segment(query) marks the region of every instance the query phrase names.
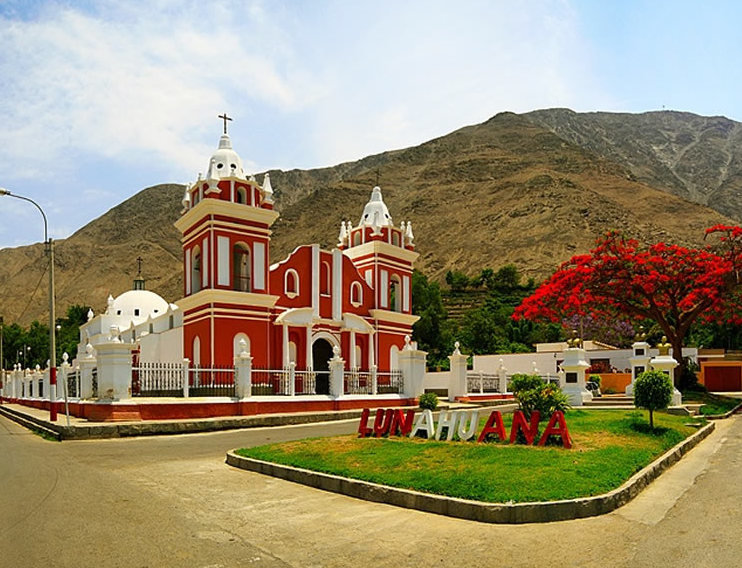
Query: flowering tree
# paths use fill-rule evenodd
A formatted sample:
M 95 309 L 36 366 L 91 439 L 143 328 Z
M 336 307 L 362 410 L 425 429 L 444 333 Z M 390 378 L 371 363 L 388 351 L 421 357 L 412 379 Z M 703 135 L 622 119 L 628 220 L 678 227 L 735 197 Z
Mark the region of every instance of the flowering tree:
M 626 238 L 617 232 L 610 233 L 588 254 L 575 256 L 564 264 L 515 310 L 513 318 L 556 321 L 575 315 L 597 318 L 613 318 L 652 319 L 660 326 L 673 347 L 673 355 L 680 365 L 676 370 L 676 383 L 683 367 L 682 349 L 683 341 L 692 324 L 700 318 L 739 322 L 740 299 L 739 275 L 742 268 L 742 228 L 718 225 L 707 230 L 706 235 L 717 234 L 720 238 L 716 247 L 693 249 L 661 243 L 642 248 L 636 240 Z

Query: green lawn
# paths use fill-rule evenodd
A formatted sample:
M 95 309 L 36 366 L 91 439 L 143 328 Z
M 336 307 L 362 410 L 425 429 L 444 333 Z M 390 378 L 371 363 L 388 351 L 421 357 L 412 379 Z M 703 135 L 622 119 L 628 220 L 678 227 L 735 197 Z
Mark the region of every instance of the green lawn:
M 701 413 L 708 416 L 724 414 L 742 403 L 742 400 L 734 398 L 717 395 L 711 393 L 703 392 L 688 391 L 683 394 L 683 402 L 688 403 L 704 404 L 700 409 Z
M 359 438 L 354 435 L 311 439 L 238 450 L 237 454 L 262 460 L 419 491 L 490 502 L 515 502 L 546 501 L 597 495 L 618 487 L 632 475 L 698 429 L 687 425 L 688 417 L 654 413 L 658 433 L 649 433 L 646 411 L 595 411 L 573 410 L 565 415 L 573 442 L 572 449 L 512 445 L 505 443 L 441 442 L 404 438 Z M 505 415 L 504 419 L 509 434 L 511 415 Z

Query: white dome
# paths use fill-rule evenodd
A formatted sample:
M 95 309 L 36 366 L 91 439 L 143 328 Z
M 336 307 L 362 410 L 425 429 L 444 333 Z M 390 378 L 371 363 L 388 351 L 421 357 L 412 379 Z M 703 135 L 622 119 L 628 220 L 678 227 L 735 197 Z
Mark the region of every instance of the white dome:
M 223 134 L 220 139 L 219 147 L 210 159 L 207 175 L 207 179 L 220 179 L 233 177 L 243 179 L 247 179 L 241 159 L 237 153 L 233 150 L 230 138 L 227 134 Z
M 364 210 L 359 225 L 362 226 L 373 226 L 380 227 L 393 225 L 392 220 L 387 207 L 382 198 L 380 187 L 377 186 L 373 188 L 371 198 L 364 208 Z
M 144 321 L 150 316 L 155 317 L 164 313 L 168 310 L 169 304 L 161 297 L 155 293 L 147 290 L 129 290 L 116 298 L 113 302 L 109 315 L 120 316 L 128 322 L 133 321 L 135 325 Z

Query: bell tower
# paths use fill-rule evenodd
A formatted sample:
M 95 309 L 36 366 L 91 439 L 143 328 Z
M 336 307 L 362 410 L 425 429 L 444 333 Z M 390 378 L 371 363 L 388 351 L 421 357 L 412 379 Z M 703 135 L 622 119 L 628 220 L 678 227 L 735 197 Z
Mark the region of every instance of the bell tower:
M 402 222 L 396 227 L 383 199 L 380 187 L 376 186 L 372 191 L 371 197 L 365 206 L 359 222 L 354 228 L 350 221 L 341 223 L 338 247 L 350 258 L 367 283 L 374 291 L 374 304 L 370 314 L 375 330 L 376 351 L 380 370 L 396 369 L 395 353 L 405 346 L 405 336 L 412 334 L 412 326 L 419 317 L 412 315 L 411 288 L 413 264 L 419 255 L 415 250 L 411 223 Z
M 268 173 L 260 186 L 253 175 L 248 176 L 227 132 L 227 121 L 233 120 L 225 114 L 218 117 L 224 120 L 224 130 L 217 149 L 210 158 L 205 179 L 200 174 L 197 180 L 186 188 L 181 216 L 174 224 L 182 235 L 184 278 L 184 298 L 177 303 L 183 308 L 184 355 L 195 365 L 231 365 L 239 339 L 245 339 L 255 352 L 268 352 L 267 338 L 271 309 L 278 298 L 270 295 L 268 272 L 270 263 L 270 228 L 279 215 L 274 209 L 273 192 Z

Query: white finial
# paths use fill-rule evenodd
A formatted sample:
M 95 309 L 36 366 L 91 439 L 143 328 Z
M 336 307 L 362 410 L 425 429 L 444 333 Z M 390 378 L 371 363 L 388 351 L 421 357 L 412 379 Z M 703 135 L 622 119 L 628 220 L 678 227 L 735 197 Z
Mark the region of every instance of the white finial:
M 405 347 L 404 345 L 404 350 L 410 350 L 412 349 L 411 342 L 411 338 L 409 335 L 405 335 L 404 337 Z
M 414 246 L 414 235 L 412 231 L 412 226 L 410 221 L 407 222 L 407 223 L 405 235 L 408 245 L 413 246 Z
M 264 201 L 271 204 L 274 203 L 274 192 L 271 184 L 270 177 L 269 173 L 267 171 L 264 177 L 262 188 L 264 195 Z
M 504 369 L 504 362 L 503 358 L 500 358 L 499 361 L 499 369 Z
M 190 209 L 191 205 L 191 199 L 190 192 L 188 186 L 186 186 L 184 196 L 182 200 L 182 204 L 183 208 L 182 209 L 181 214 L 184 213 Z
M 333 359 L 335 360 L 339 360 L 340 358 L 340 347 L 336 345 L 334 345 L 332 349 L 333 351 Z
M 113 315 L 113 309 L 114 299 L 113 297 L 110 293 L 107 299 L 107 308 L 105 314 L 108 315 Z
M 348 243 L 348 234 L 346 226 L 344 221 L 341 221 L 340 231 L 338 237 L 338 247 L 346 246 Z
M 64 352 L 62 356 L 63 362 L 65 364 L 67 364 L 69 359 L 69 356 L 67 352 Z
M 94 349 L 93 347 L 88 340 L 85 347 L 86 355 L 87 358 L 90 359 L 94 357 L 93 354 Z
M 120 342 L 119 334 L 119 330 L 120 331 L 118 326 L 114 324 L 110 326 L 109 331 L 109 340 L 112 342 L 116 343 Z
M 87 321 L 91 321 L 94 317 L 94 313 L 92 309 L 93 308 L 90 308 L 87 314 Z
M 249 357 L 249 353 L 247 351 L 247 343 L 245 339 L 241 338 L 239 342 L 240 351 L 239 356 L 243 358 L 245 357 Z
M 460 348 L 460 343 L 459 341 L 455 341 L 453 355 L 461 355 Z

